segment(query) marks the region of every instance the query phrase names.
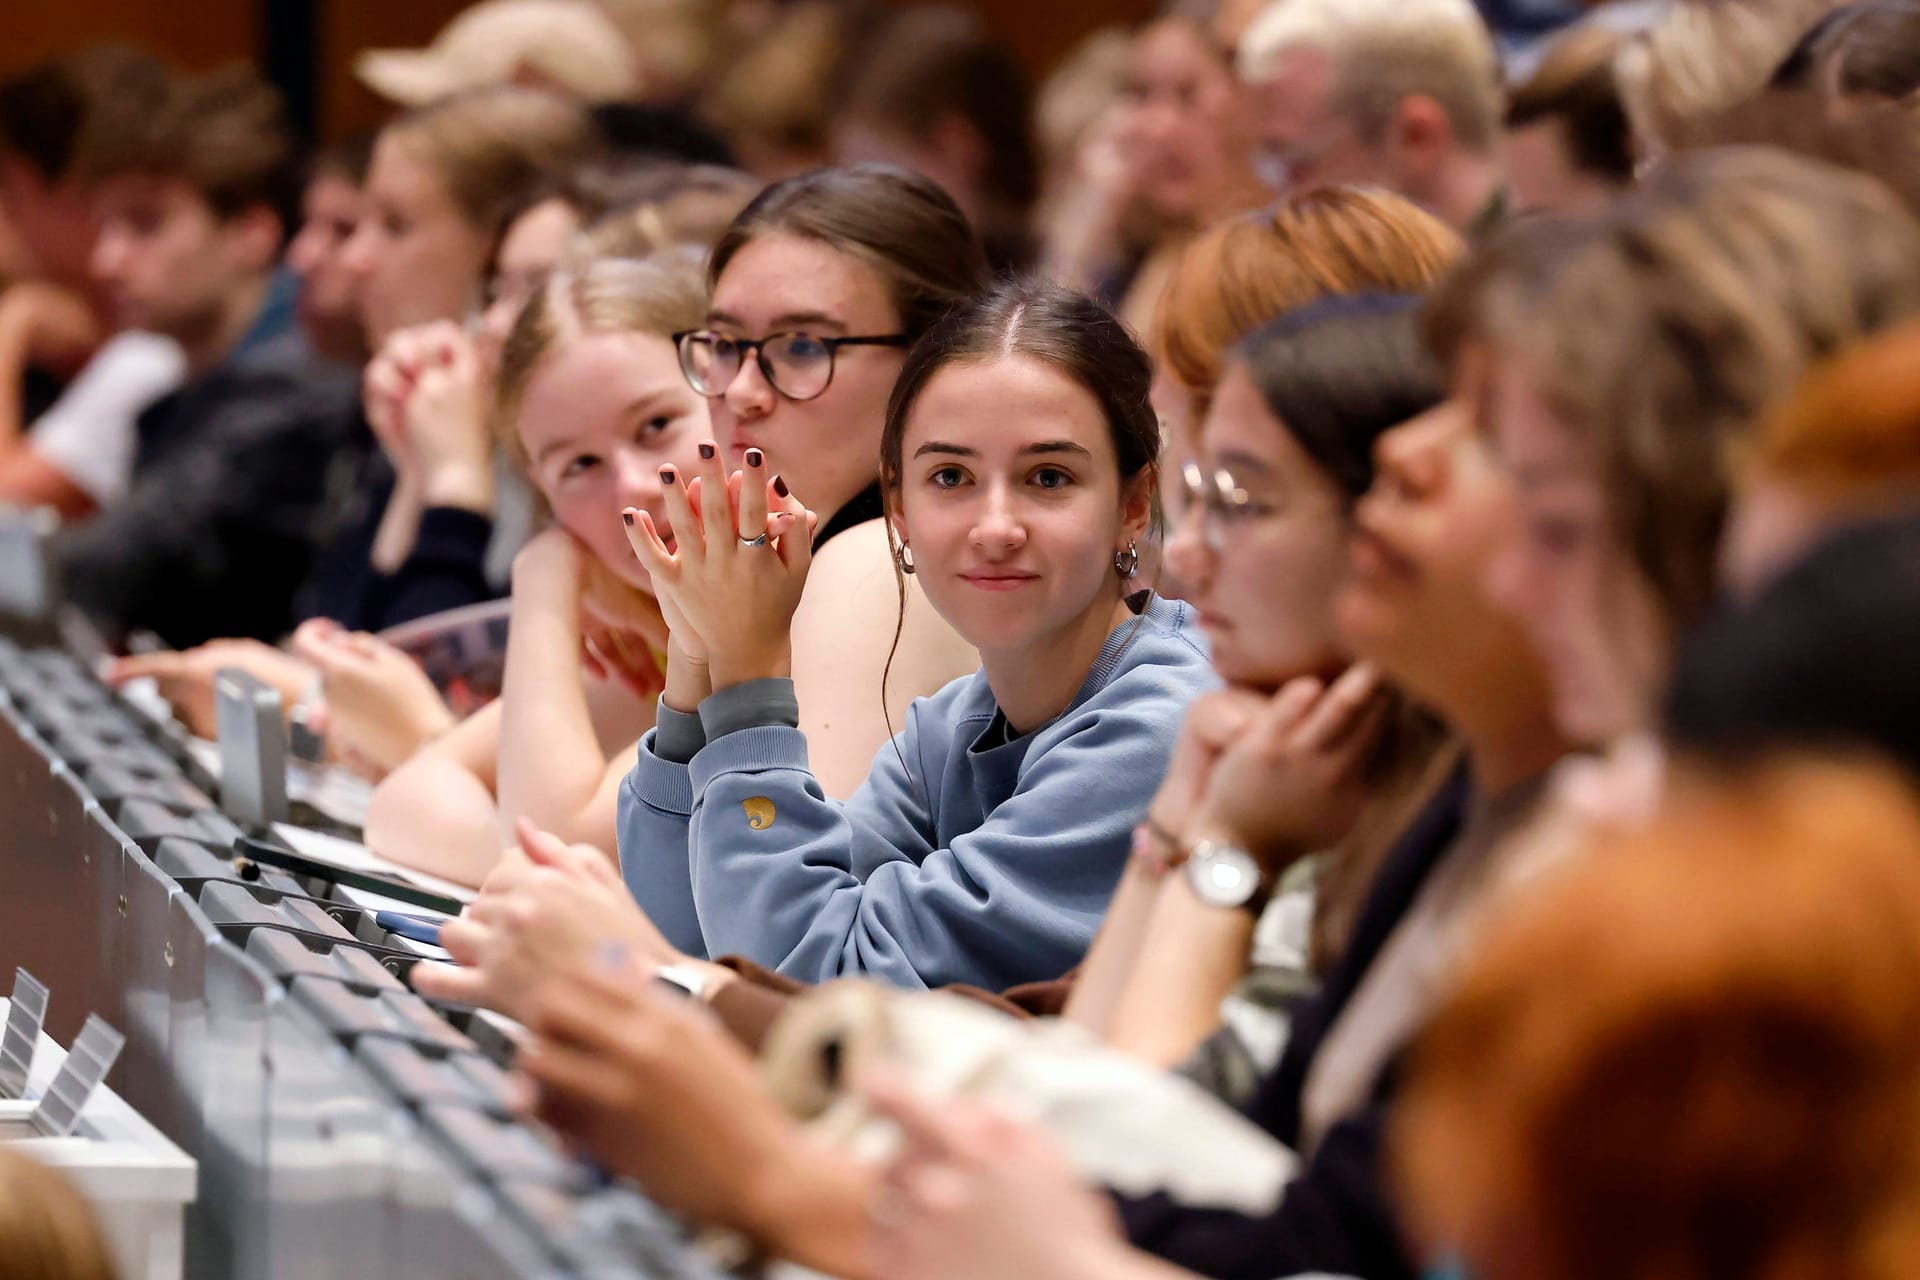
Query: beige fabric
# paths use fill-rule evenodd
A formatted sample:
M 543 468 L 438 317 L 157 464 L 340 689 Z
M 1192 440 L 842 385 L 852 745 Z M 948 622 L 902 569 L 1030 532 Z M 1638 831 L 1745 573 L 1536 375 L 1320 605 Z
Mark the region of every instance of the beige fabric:
M 775 1095 L 819 1135 L 870 1161 L 887 1158 L 895 1142 L 891 1126 L 870 1117 L 860 1097 L 842 1086 L 881 1062 L 933 1098 L 980 1097 L 1050 1132 L 1084 1178 L 1131 1195 L 1162 1191 L 1184 1204 L 1259 1214 L 1270 1210 L 1298 1168 L 1293 1154 L 1254 1125 L 1189 1082 L 1102 1046 L 1079 1027 L 1053 1019 L 1017 1020 L 976 1001 L 939 993 L 903 993 L 854 982 L 829 984 L 798 1000 L 769 1037 L 761 1062 Z
M 425 50 L 366 50 L 355 59 L 356 74 L 374 91 L 391 100 L 413 107 L 453 93 L 491 85 L 525 83 L 554 87 L 589 102 L 622 100 L 636 96 L 641 85 L 631 45 L 594 0 L 482 0 L 455 17 Z

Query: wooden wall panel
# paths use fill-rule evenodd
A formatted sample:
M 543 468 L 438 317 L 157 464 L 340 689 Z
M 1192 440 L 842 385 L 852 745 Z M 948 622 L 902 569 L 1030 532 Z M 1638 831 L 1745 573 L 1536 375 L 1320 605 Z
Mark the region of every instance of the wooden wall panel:
M 142 46 L 187 66 L 202 69 L 255 55 L 259 42 L 259 0 L 0 0 L 0 75 L 95 41 L 112 40 Z
M 189 67 L 203 68 L 258 55 L 263 38 L 262 13 L 274 0 L 0 0 L 0 74 L 91 42 L 110 39 L 137 44 Z M 353 53 L 369 47 L 413 46 L 425 43 L 468 0 L 316 0 L 314 44 L 317 130 L 325 139 L 376 127 L 390 110 L 352 76 Z M 1088 32 L 1102 25 L 1142 21 L 1157 7 L 1154 0 L 966 0 L 1011 42 L 1031 67 L 1041 74 Z
M 1085 35 L 1103 26 L 1116 25 L 1125 26 L 1146 20 L 1161 6 L 1154 0 L 967 0 L 971 7 L 982 14 L 993 29 L 1002 34 L 1020 53 L 1036 74 L 1044 74 Z
M 317 79 L 320 95 L 321 136 L 336 139 L 350 133 L 373 130 L 392 113 L 392 107 L 363 86 L 353 74 L 352 63 L 355 53 L 368 48 L 417 47 L 426 44 L 451 17 L 466 7 L 466 0 L 322 0 L 319 39 L 321 66 Z

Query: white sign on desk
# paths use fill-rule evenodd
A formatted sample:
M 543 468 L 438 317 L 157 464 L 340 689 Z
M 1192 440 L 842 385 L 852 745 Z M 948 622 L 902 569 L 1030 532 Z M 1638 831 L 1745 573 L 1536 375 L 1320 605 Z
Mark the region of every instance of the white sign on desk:
M 14 1099 L 24 1097 L 35 1048 L 44 1020 L 49 998 L 49 990 L 23 968 L 17 968 L 13 992 L 4 1034 L 0 1039 L 0 1097 Z

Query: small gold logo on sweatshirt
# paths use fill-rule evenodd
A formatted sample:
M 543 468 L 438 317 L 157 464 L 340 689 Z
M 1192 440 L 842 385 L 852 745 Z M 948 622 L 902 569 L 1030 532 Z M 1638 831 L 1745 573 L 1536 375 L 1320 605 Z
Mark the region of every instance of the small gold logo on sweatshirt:
M 772 826 L 776 817 L 776 807 L 768 797 L 758 796 L 743 800 L 742 805 L 750 827 L 755 830 L 763 830 Z

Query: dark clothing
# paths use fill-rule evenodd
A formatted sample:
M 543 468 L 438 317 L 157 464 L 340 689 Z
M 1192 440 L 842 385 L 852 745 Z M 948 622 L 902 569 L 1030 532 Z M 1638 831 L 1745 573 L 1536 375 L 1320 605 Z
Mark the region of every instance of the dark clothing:
M 1227 1211 L 1187 1209 L 1164 1195 L 1117 1199 L 1131 1240 L 1141 1249 L 1218 1280 L 1270 1280 L 1275 1276 L 1321 1271 L 1375 1280 L 1415 1280 L 1421 1272 L 1408 1256 L 1384 1180 L 1383 1158 L 1389 1100 L 1397 1082 L 1391 1069 L 1376 1084 L 1371 1104 L 1330 1128 L 1271 1213 L 1257 1217 Z M 1302 1095 L 1315 1055 L 1435 868 L 1456 844 L 1465 820 L 1470 790 L 1464 765 L 1418 816 L 1384 862 L 1358 918 L 1348 948 L 1320 992 L 1303 1003 L 1294 1018 L 1289 1042 L 1281 1061 L 1247 1106 L 1247 1116 L 1277 1139 L 1297 1149 L 1300 1141 Z
M 35 422 L 58 401 L 66 388 L 63 380 L 44 370 L 30 366 L 24 372 L 22 384 L 21 422 L 29 425 Z
M 812 551 L 817 552 L 833 538 L 853 527 L 871 520 L 881 518 L 885 513 L 884 502 L 880 487 L 877 483 L 857 494 L 816 531 Z
M 324 539 L 314 571 L 299 599 L 300 617 L 328 617 L 350 630 L 375 632 L 434 614 L 491 600 L 499 595 L 487 578 L 484 566 L 494 527 L 490 517 L 458 508 L 430 508 L 423 512 L 413 551 L 393 574 L 380 573 L 371 563 L 373 545 L 396 483 L 392 468 L 356 410 L 353 431 L 358 447 L 331 503 L 337 513 L 331 533 Z
M 92 520 L 54 535 L 49 548 L 64 594 L 115 639 L 144 628 L 180 649 L 221 636 L 278 638 L 294 623 L 293 596 L 311 568 L 316 527 L 331 462 L 343 443 L 358 382 L 351 371 L 318 359 L 294 330 L 284 293 L 277 288 L 253 328 L 226 360 L 155 403 L 137 419 L 138 440 L 132 488 L 125 498 Z

